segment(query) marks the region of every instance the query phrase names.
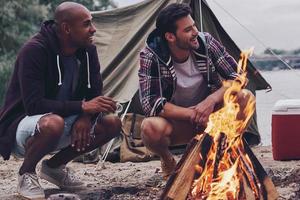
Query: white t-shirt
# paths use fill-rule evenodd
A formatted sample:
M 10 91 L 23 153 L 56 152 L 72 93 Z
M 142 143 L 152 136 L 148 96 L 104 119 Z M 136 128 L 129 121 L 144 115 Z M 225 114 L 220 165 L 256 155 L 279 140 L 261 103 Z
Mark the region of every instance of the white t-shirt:
M 177 83 L 175 93 L 174 93 L 171 101 L 176 105 L 184 107 L 188 107 L 196 105 L 200 102 L 206 98 L 209 92 L 207 85 L 204 80 L 203 76 L 197 68 L 192 58 L 192 56 L 189 56 L 189 57 L 186 61 L 182 63 L 178 63 L 174 62 L 173 63 L 177 78 Z

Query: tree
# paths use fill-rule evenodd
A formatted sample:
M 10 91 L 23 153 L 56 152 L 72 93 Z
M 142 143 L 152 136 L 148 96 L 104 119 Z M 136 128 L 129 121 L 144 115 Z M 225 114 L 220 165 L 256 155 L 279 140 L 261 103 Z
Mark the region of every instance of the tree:
M 292 54 L 295 55 L 300 55 L 300 49 L 297 49 L 293 51 Z
M 277 55 L 282 55 L 287 54 L 287 51 L 286 50 L 278 49 L 274 49 L 268 48 L 264 50 L 264 54 L 273 55 L 273 53 L 271 52 L 273 52 Z
M 115 8 L 116 6 L 115 2 L 112 0 L 74 0 L 74 2 L 79 3 L 87 7 L 90 11 L 105 10 L 109 9 L 110 8 Z M 40 0 L 40 4 L 48 6 L 50 13 L 53 13 L 56 7 L 63 2 L 65 1 L 63 0 Z
M 45 6 L 39 5 L 38 0 L 21 0 L 23 1 L 15 0 L 1 0 L 0 15 L 0 23 L 1 27 L 0 32 L 0 56 L 8 52 L 16 52 L 20 47 L 38 28 L 41 22 L 47 17 L 48 11 Z

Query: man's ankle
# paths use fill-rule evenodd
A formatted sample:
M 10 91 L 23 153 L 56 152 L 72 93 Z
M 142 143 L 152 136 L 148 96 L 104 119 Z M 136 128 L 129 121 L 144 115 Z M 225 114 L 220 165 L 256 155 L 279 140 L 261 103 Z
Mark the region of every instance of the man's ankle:
M 21 176 L 26 173 L 36 173 L 35 170 L 28 170 L 24 169 L 24 168 L 22 165 L 18 172 L 19 175 Z
M 160 159 L 167 162 L 170 161 L 174 160 L 173 159 L 173 154 L 172 156 L 171 152 L 167 152 L 166 154 L 160 156 Z
M 21 170 L 20 169 L 18 173 L 21 177 L 24 173 L 27 173 L 25 172 Z

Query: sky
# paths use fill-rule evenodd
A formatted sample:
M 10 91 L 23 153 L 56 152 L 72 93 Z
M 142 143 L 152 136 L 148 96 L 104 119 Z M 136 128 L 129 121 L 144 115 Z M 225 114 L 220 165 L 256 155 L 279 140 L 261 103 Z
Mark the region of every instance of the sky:
M 265 47 L 269 47 L 277 49 L 291 50 L 300 48 L 300 0 L 207 0 L 209 5 L 227 32 L 241 49 L 246 49 L 251 47 L 255 47 L 255 53 L 260 53 L 264 51 Z M 120 7 L 139 2 L 142 0 L 115 0 Z M 260 41 L 258 41 L 250 34 L 230 16 L 219 7 L 219 5 L 228 12 L 250 31 Z

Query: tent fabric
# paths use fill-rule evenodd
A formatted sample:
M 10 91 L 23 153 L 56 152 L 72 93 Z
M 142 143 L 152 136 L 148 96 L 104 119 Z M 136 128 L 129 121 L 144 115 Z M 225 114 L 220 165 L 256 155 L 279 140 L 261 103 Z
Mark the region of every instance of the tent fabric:
M 225 46 L 227 51 L 236 59 L 234 60 L 239 60 L 239 58 L 241 51 L 224 29 L 210 8 L 205 0 L 203 0 L 201 5 L 202 9 L 203 21 L 203 31 L 208 32 Z M 254 93 L 256 90 L 271 89 L 271 87 L 266 81 L 252 64 L 248 59 L 247 69 L 248 73 L 247 75 L 250 81 L 246 87 Z M 200 9 L 199 0 L 191 0 L 190 6 L 191 6 L 197 27 L 200 27 Z
M 157 13 L 170 1 L 146 1 L 127 7 L 108 11 L 92 13 L 93 17 L 93 21 L 96 27 L 97 31 L 95 35 L 95 43 L 98 50 L 101 67 L 101 71 L 104 82 L 104 94 L 122 102 L 130 100 L 138 89 L 138 76 L 137 76 L 139 64 L 139 52 L 144 46 L 147 35 L 153 27 Z
M 93 12 L 92 14 L 94 23 L 97 30 L 95 37 L 95 43 L 98 50 L 101 67 L 101 71 L 104 82 L 104 94 L 113 98 L 121 102 L 125 102 L 130 100 L 134 96 L 131 107 L 136 113 L 141 113 L 137 92 L 138 86 L 139 51 L 145 46 L 145 41 L 148 35 L 154 28 L 155 24 L 155 20 L 160 10 L 171 3 L 187 3 L 191 6 L 196 24 L 200 31 L 200 11 L 199 0 L 146 0 L 137 4 L 130 6 L 107 11 Z M 223 28 L 215 16 L 205 0 L 201 0 L 202 4 L 203 25 L 204 31 L 209 32 L 224 45 L 229 53 L 238 61 L 240 50 Z M 270 89 L 271 87 L 249 61 L 248 66 L 248 74 L 249 82 L 247 87 L 255 94 L 255 90 Z M 258 135 L 258 130 L 256 120 L 256 115 L 254 115 L 252 122 L 249 128 L 249 132 Z

